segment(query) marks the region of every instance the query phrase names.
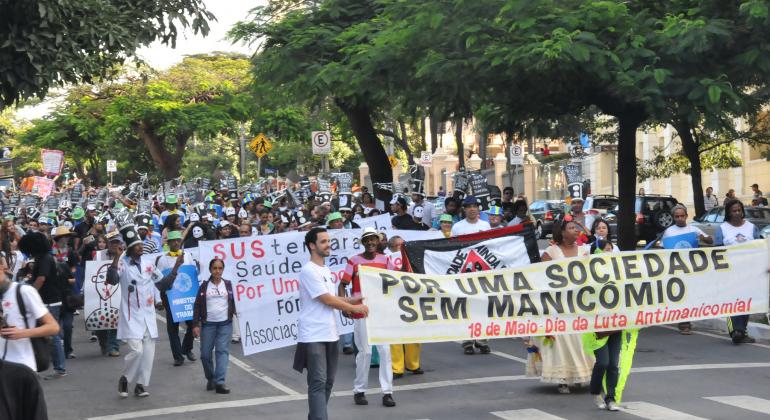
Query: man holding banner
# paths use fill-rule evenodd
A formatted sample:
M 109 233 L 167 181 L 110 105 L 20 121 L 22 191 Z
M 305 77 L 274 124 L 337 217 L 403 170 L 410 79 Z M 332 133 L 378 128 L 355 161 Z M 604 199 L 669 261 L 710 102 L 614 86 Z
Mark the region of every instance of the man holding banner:
M 338 345 L 339 336 L 337 329 L 334 309 L 368 316 L 368 307 L 362 304 L 363 299 L 360 295 L 348 298 L 337 297 L 334 288 L 334 277 L 324 260 L 331 255 L 331 247 L 329 235 L 324 228 L 315 227 L 306 234 L 304 243 L 311 255 L 310 261 L 303 266 L 299 278 L 300 302 L 301 309 L 298 324 L 297 344 L 293 367 L 300 372 L 307 368 L 309 420 L 328 420 L 327 404 L 331 394 L 336 373 L 339 352 Z
M 366 251 L 349 259 L 338 288 L 338 297 L 346 297 L 345 286 L 352 283 L 352 296 L 361 296 L 361 290 L 358 272 L 359 266 L 367 266 L 393 270 L 396 269 L 388 256 L 378 252 L 380 237 L 376 229 L 372 227 L 364 228 L 361 238 L 361 243 Z M 369 405 L 365 395 L 368 385 L 369 371 L 372 354 L 371 346 L 368 344 L 367 333 L 364 316 L 360 314 L 346 314 L 354 319 L 354 338 L 358 351 L 356 358 L 356 371 L 354 383 L 354 400 L 356 405 Z M 383 394 L 382 402 L 385 407 L 392 407 L 396 405 L 392 397 L 393 387 L 393 375 L 390 350 L 390 345 L 376 345 L 380 357 L 379 376 L 380 383 Z
M 198 360 L 193 353 L 193 326 L 191 320 L 185 321 L 187 326 L 183 341 L 179 340 L 179 322 L 175 322 L 167 292 L 174 288 L 174 284 L 178 277 L 180 267 L 198 265 L 191 255 L 181 250 L 181 231 L 170 231 L 167 235 L 167 241 L 170 251 L 165 255 L 159 255 L 155 261 L 156 268 L 165 276 L 156 284 L 161 292 L 161 298 L 166 311 L 166 323 L 172 355 L 174 359 L 174 366 L 181 366 L 184 362 L 184 356 L 191 362 Z M 189 276 L 185 276 L 185 280 L 190 281 Z M 194 285 L 197 290 L 197 277 Z

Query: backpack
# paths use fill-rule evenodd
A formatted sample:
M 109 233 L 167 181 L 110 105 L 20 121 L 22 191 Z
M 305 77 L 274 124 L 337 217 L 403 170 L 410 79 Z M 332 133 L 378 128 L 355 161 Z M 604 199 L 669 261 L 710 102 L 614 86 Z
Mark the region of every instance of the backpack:
M 30 339 L 36 363 L 36 372 L 43 372 L 49 368 L 51 360 L 51 355 L 50 348 L 52 339 L 49 337 L 34 337 Z M 26 306 L 23 298 L 21 292 L 22 287 L 33 287 L 20 284 L 17 285 L 16 293 L 17 304 L 25 323 L 25 328 L 30 329 L 27 317 Z M 35 328 L 40 324 L 36 319 Z

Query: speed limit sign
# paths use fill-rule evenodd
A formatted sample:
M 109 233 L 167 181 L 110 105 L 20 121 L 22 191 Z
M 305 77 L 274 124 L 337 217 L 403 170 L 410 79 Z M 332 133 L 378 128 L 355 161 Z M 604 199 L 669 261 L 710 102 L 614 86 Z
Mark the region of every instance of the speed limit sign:
M 331 136 L 329 131 L 312 131 L 312 146 L 313 154 L 331 154 Z

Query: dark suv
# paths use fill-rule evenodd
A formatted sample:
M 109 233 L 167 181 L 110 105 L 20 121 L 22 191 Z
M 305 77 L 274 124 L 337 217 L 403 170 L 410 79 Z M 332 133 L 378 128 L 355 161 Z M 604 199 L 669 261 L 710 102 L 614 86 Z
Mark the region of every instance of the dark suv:
M 538 200 L 529 205 L 529 212 L 534 220 L 535 232 L 537 238 L 542 239 L 552 232 L 553 223 L 557 216 L 563 214 L 565 205 L 564 201 L 554 200 Z
M 635 203 L 636 223 L 636 227 L 635 231 L 637 240 L 644 240 L 648 243 L 656 238 L 658 234 L 673 224 L 673 217 L 671 213 L 672 208 L 678 203 L 677 199 L 669 195 L 646 195 L 642 196 L 636 196 Z

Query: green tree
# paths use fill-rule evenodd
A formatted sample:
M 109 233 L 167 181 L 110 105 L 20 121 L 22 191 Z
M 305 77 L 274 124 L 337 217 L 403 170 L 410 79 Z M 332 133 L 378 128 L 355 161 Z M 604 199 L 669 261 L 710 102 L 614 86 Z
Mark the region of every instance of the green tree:
M 159 41 L 164 44 L 175 46 L 179 28 L 191 27 L 195 33 L 207 34 L 209 30 L 207 21 L 214 19 L 213 15 L 204 8 L 202 0 L 136 0 L 129 2 L 118 0 L 27 0 L 25 1 L 2 1 L 3 17 L 0 21 L 0 108 L 30 97 L 44 97 L 51 87 L 84 82 L 89 83 L 111 74 L 130 57 L 134 57 L 138 48 Z

